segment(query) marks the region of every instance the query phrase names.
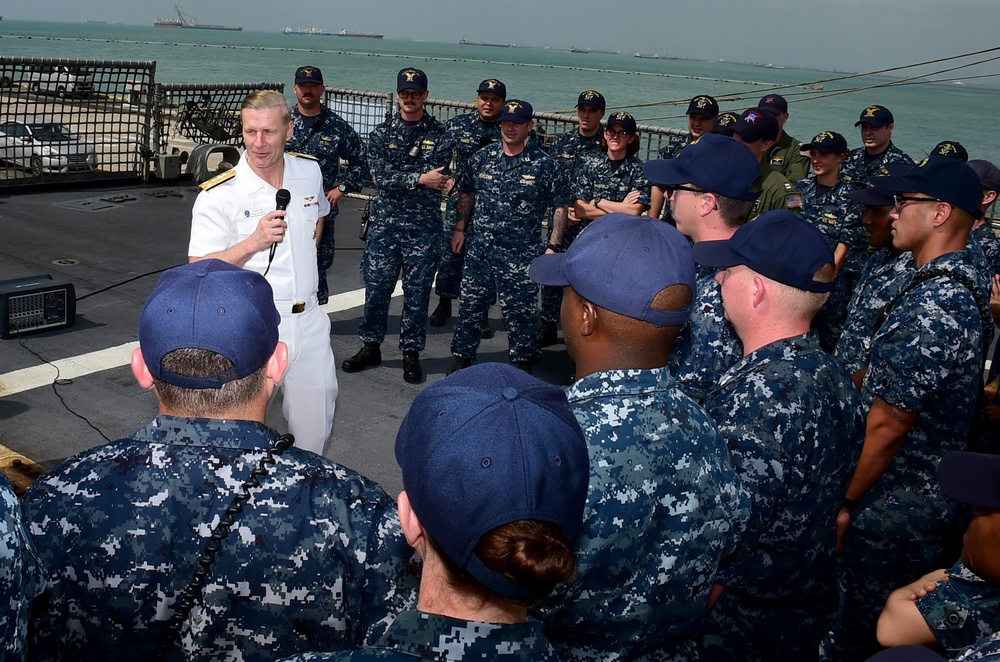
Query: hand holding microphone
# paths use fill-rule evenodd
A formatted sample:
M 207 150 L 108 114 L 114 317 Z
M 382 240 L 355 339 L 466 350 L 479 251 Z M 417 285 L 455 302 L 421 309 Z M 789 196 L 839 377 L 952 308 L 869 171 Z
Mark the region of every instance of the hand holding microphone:
M 268 262 L 268 266 L 265 270 L 264 275 L 266 276 L 275 255 L 277 244 L 283 240 L 284 235 L 287 225 L 283 216 L 272 216 L 269 222 L 271 227 L 265 229 L 264 224 L 269 221 L 262 220 L 261 225 L 270 240 L 275 234 L 274 230 L 277 230 L 276 237 L 270 245 Z M 282 188 L 277 191 L 275 195 L 275 203 L 276 211 L 285 212 L 291 199 L 291 193 L 286 189 Z

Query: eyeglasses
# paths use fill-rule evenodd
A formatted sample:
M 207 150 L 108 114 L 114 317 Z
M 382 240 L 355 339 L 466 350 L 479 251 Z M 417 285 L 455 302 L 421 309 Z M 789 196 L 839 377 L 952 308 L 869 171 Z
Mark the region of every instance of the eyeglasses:
M 668 196 L 677 191 L 686 191 L 691 192 L 697 194 L 703 194 L 708 193 L 708 191 L 694 187 L 683 185 L 672 185 L 664 187 Z
M 628 136 L 627 132 L 623 131 L 618 131 L 606 130 L 605 132 L 608 136 L 618 138 L 622 138 Z
M 400 98 L 407 99 L 417 99 L 421 97 L 423 93 L 419 91 L 415 90 L 404 90 L 396 93 Z
M 897 214 L 901 212 L 904 202 L 933 202 L 935 203 L 942 202 L 940 199 L 934 198 L 911 196 L 897 195 L 893 195 L 894 207 Z

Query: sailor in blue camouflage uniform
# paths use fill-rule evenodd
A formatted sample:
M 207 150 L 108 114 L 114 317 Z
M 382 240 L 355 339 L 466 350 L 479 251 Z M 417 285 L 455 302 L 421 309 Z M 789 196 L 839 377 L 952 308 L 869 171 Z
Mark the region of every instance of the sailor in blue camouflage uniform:
M 329 288 L 326 274 L 333 262 L 335 251 L 335 237 L 334 226 L 340 203 L 347 193 L 361 191 L 369 174 L 363 145 L 357 133 L 350 124 L 323 104 L 324 82 L 321 69 L 311 66 L 303 66 L 296 69 L 294 87 L 297 103 L 292 110 L 293 136 L 286 144 L 286 150 L 314 156 L 320 165 L 323 177 L 323 188 L 331 207 L 325 218 L 320 240 L 317 246 L 318 282 L 317 300 L 320 305 L 327 303 L 329 298 Z M 342 178 L 339 173 L 341 160 L 347 164 Z
M 876 323 L 868 367 L 862 383 L 862 400 L 867 409 L 867 432 L 864 446 L 838 518 L 838 539 L 844 550 L 839 563 L 840 622 L 823 646 L 827 659 L 860 660 L 877 649 L 875 622 L 889 592 L 913 578 L 950 562 L 946 557 L 959 523 L 957 504 L 942 493 L 933 474 L 946 451 L 960 449 L 966 444 L 974 415 L 985 351 L 983 330 L 992 324 L 988 306 L 989 282 L 965 248 L 982 195 L 979 179 L 966 164 L 954 159 L 930 158 L 902 175 L 875 179 L 874 184 L 895 193 L 896 206 L 892 214 L 895 248 L 912 252 L 916 272 Z
M 687 111 L 688 127 L 688 133 L 668 137 L 666 144 L 658 150 L 657 158 L 661 160 L 677 158 L 683 149 L 706 133 L 713 132 L 719 115 L 719 105 L 713 97 L 706 95 L 699 95 L 690 100 Z M 654 187 L 651 192 L 651 199 L 649 215 L 671 221 L 670 209 L 667 200 L 667 195 L 662 188 Z M 731 137 L 732 133 L 727 134 Z
M 644 166 L 644 172 L 653 184 L 667 190 L 677 229 L 694 242 L 727 239 L 746 222 L 760 192 L 761 181 L 759 164 L 749 149 L 732 138 L 711 134 L 700 138 L 675 159 L 649 161 Z M 694 311 L 674 342 L 668 364 L 671 374 L 683 391 L 696 401 L 702 400 L 728 368 L 743 357 L 743 347 L 730 321 L 724 318 L 720 289 L 714 269 L 698 267 Z
M 847 195 L 856 188 L 839 176 L 841 164 L 848 154 L 847 141 L 840 133 L 825 131 L 814 136 L 811 142 L 801 147 L 808 152 L 814 175 L 797 181 L 795 185 L 802 201 L 801 216 L 820 231 L 831 246 L 839 273 L 828 300 L 815 319 L 814 326 L 818 331 L 822 348 L 830 354 L 834 351 L 846 318 L 848 305 L 860 271 L 852 269 L 849 274 L 844 271 L 845 262 L 858 250 L 867 259 L 867 244 L 860 219 L 861 207 Z M 864 259 L 857 263 L 864 265 Z
M 501 114 L 502 142 L 485 147 L 472 156 L 459 184 L 460 194 L 452 245 L 453 250 L 466 250 L 459 316 L 451 346 L 454 359 L 450 372 L 472 365 L 480 340 L 480 320 L 491 304 L 495 292 L 506 322 L 511 363 L 531 373 L 533 360 L 541 355 L 538 345 L 538 288 L 528 276 L 528 266 L 542 251 L 562 251 L 569 199 L 565 178 L 554 161 L 527 139 L 532 127 L 532 106 L 524 101 L 508 99 Z M 552 224 L 547 245 L 543 248 L 541 237 L 542 219 L 547 208 L 553 208 Z
M 859 389 L 864 369 L 868 367 L 871 343 L 876 321 L 883 310 L 909 280 L 914 269 L 912 253 L 894 248 L 892 241 L 890 213 L 895 205 L 892 192 L 870 186 L 846 194 L 865 209 L 861 222 L 866 231 L 869 256 L 852 295 L 844 325 L 834 354 L 836 359 L 855 380 Z M 903 164 L 888 165 L 891 174 L 901 174 L 911 167 Z
M 398 113 L 375 128 L 368 137 L 368 160 L 377 193 L 372 201 L 370 226 L 360 267 L 366 290 L 364 319 L 359 329 L 359 336 L 364 344 L 359 352 L 343 362 L 342 369 L 349 374 L 380 365 L 382 359 L 380 346 L 385 337 L 389 304 L 397 281 L 402 278 L 403 306 L 399 344 L 403 357 L 403 378 L 409 383 L 418 383 L 424 378 L 418 355 L 425 347 L 429 297 L 439 256 L 442 192 L 448 188 L 449 178 L 444 171 L 451 159 L 444 138 L 446 127 L 423 109 L 428 94 L 426 73 L 418 69 L 406 68 L 397 73 Z
M 444 661 L 503 660 L 531 662 L 559 660 L 537 620 L 528 618 L 528 607 L 550 593 L 555 585 L 572 578 L 576 565 L 570 543 L 579 535 L 588 486 L 589 461 L 586 443 L 563 391 L 503 364 L 485 363 L 444 378 L 418 394 L 396 437 L 396 457 L 402 470 L 404 490 L 398 499 L 402 525 L 408 541 L 424 559 L 417 609 L 400 613 L 383 637 L 370 648 L 352 653 L 302 654 L 285 662 L 316 660 L 431 660 Z
M 690 314 L 695 277 L 689 242 L 670 225 L 651 218 L 611 214 L 593 222 L 565 254 L 540 256 L 532 265 L 531 276 L 538 282 L 566 287 L 561 322 L 579 379 L 566 392 L 590 447 L 590 487 L 584 517 L 584 532 L 575 544 L 580 566 L 575 580 L 542 605 L 540 612 L 549 636 L 567 660 L 696 660 L 709 596 L 720 560 L 737 549 L 748 512 L 748 498 L 735 475 L 724 440 L 705 412 L 680 391 L 665 365 L 673 341 Z
M 720 596 L 707 616 L 704 660 L 816 660 L 821 639 L 829 629 L 837 607 L 836 550 L 830 543 L 843 495 L 865 433 L 860 398 L 847 373 L 820 346 L 818 335 L 809 328 L 813 317 L 824 303 L 836 274 L 833 250 L 818 230 L 789 211 L 770 211 L 739 229 L 729 240 L 697 242 L 693 250 L 698 263 L 717 268 L 725 310 L 742 340 L 745 357 L 726 372 L 702 404 L 727 441 L 735 469 L 751 498 L 751 517 L 737 551 L 721 563 L 715 582 Z
M 1000 273 L 1000 236 L 993 229 L 986 215 L 986 211 L 995 203 L 1000 192 L 1000 168 L 988 161 L 982 160 L 972 160 L 967 163 L 976 173 L 979 177 L 983 188 L 983 197 L 980 203 L 980 209 L 984 214 L 983 218 L 977 219 L 970 237 L 978 242 L 993 273 Z
M 446 147 L 452 151 L 452 170 L 456 177 L 463 171 L 471 155 L 483 147 L 500 141 L 501 137 L 499 118 L 506 95 L 506 88 L 503 82 L 496 79 L 485 79 L 479 85 L 477 91 L 476 111 L 456 116 L 446 122 Z M 464 253 L 454 253 L 451 248 L 458 196 L 454 189 L 447 199 L 442 235 L 441 252 L 435 284 L 435 291 L 439 298 L 438 305 L 430 315 L 429 322 L 431 326 L 440 327 L 452 316 L 452 301 L 459 297 Z
M 1000 542 L 1000 529 L 996 525 L 1000 512 L 1000 492 L 995 488 L 1000 482 L 1000 456 L 954 450 L 943 457 L 936 473 L 943 493 L 972 508 L 972 518 L 963 539 L 962 559 L 948 570 L 938 569 L 893 592 L 887 601 L 878 623 L 878 640 L 885 646 L 917 645 L 942 647 L 951 659 L 967 648 L 981 642 L 1000 629 L 1000 563 L 995 552 Z
M 4 605 L 0 617 L 0 659 L 20 662 L 28 659 L 28 623 L 33 599 L 42 592 L 45 585 L 45 577 L 31 538 L 22 519 L 21 508 L 9 479 L 0 472 L 0 604 Z
M 279 318 L 268 283 L 260 274 L 209 258 L 165 272 L 144 306 L 139 322 L 139 347 L 132 355 L 133 373 L 142 388 L 154 388 L 161 412 L 151 423 L 122 439 L 80 453 L 40 477 L 23 497 L 23 513 L 46 573 L 47 588 L 35 605 L 29 630 L 35 659 L 110 660 L 182 659 L 264 661 L 319 647 L 329 650 L 362 648 L 379 638 L 396 613 L 414 604 L 417 579 L 393 501 L 377 484 L 314 453 L 289 446 L 292 440 L 263 425 L 268 402 L 288 363 L 288 348 L 277 339 Z
M 565 180 L 564 184 L 571 197 L 584 168 L 591 159 L 601 159 L 603 155 L 602 144 L 603 134 L 601 124 L 606 108 L 606 98 L 597 90 L 586 90 L 579 95 L 576 108 L 579 125 L 577 130 L 568 131 L 558 136 L 548 152 L 556 162 Z M 539 347 L 546 347 L 558 343 L 557 325 L 561 300 L 561 289 L 541 287 L 540 325 L 538 335 Z M 563 250 L 567 248 L 582 229 L 575 224 L 567 226 L 562 241 Z
M 858 189 L 868 186 L 872 177 L 881 176 L 881 171 L 885 166 L 896 163 L 913 165 L 913 160 L 891 142 L 891 136 L 894 129 L 894 116 L 885 106 L 873 105 L 864 109 L 855 125 L 860 128 L 863 146 L 852 151 L 841 167 L 841 176 L 852 183 Z

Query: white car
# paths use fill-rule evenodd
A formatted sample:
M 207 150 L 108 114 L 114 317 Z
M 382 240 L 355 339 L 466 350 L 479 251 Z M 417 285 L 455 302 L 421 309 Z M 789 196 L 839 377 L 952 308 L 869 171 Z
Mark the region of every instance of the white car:
M 64 173 L 76 170 L 94 171 L 98 165 L 94 146 L 82 140 L 64 124 L 45 119 L 30 117 L 0 122 L 0 159 L 12 165 L 30 169 L 33 175 L 38 176 L 48 173 Z

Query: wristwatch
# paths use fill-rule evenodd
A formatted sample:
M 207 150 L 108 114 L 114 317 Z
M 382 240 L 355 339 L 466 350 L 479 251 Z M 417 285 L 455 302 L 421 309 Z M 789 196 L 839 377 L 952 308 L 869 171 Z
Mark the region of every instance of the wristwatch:
M 554 244 L 549 241 L 546 245 L 546 250 L 551 250 L 556 253 L 561 253 L 565 252 L 565 248 L 560 244 Z
M 348 188 L 346 184 L 344 183 L 340 183 L 337 188 L 340 192 L 345 194 L 348 192 Z

